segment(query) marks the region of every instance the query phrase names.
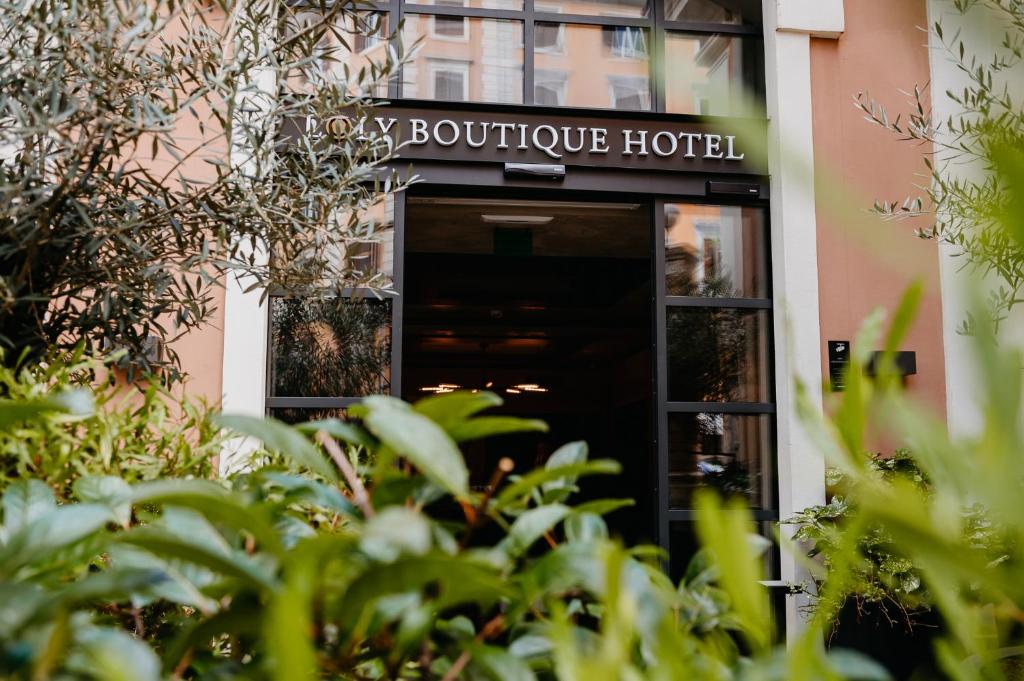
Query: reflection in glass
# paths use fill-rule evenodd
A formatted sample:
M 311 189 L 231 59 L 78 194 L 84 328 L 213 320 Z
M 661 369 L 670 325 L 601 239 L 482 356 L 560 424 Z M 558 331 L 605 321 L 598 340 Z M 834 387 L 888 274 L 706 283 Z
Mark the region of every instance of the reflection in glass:
M 407 13 L 402 31 L 403 44 L 412 51 L 410 60 L 405 64 L 403 74 L 403 97 L 420 99 L 501 103 L 523 103 L 523 22 L 506 20 L 435 16 Z
M 502 10 L 505 11 L 522 11 L 523 7 L 523 0 L 415 0 L 405 3 L 408 10 L 414 5 L 435 6 L 447 6 Z
M 772 505 L 771 483 L 772 458 L 771 435 L 771 417 L 767 415 L 745 415 L 702 413 L 695 414 L 671 413 L 668 417 L 669 492 L 671 509 L 692 509 L 694 492 L 700 488 L 711 488 L 726 496 L 744 497 L 752 508 L 768 508 Z
M 666 293 L 670 296 L 730 297 L 769 297 L 765 213 L 762 208 L 686 204 L 665 204 L 665 262 Z
M 391 301 L 367 298 L 291 299 L 275 297 L 270 301 L 271 349 L 271 397 L 357 397 L 388 392 L 390 387 L 391 323 Z
M 281 239 L 274 244 L 271 254 L 271 264 L 280 287 L 293 294 L 314 289 L 345 289 L 357 287 L 383 291 L 392 289 L 394 264 L 394 196 L 368 190 L 358 196 L 338 196 L 332 206 L 311 208 L 309 217 L 314 218 L 289 239 Z M 354 209 L 344 204 L 357 199 L 362 205 Z M 319 220 L 319 211 L 328 211 L 329 219 Z M 312 267 L 313 262 L 320 263 L 320 267 Z
M 316 59 L 309 65 L 286 77 L 291 87 L 301 90 L 326 83 L 344 83 L 348 93 L 354 95 L 386 97 L 389 84 L 383 72 L 388 64 L 387 42 L 389 35 L 388 12 L 340 12 L 333 20 L 333 30 L 325 30 L 315 48 Z M 284 39 L 314 33 L 310 29 L 322 22 L 322 14 L 314 10 L 285 8 L 282 17 Z
M 650 44 L 648 31 L 643 28 L 624 26 L 594 26 L 538 22 L 535 26 L 535 67 L 539 78 L 535 82 L 535 100 L 540 104 L 632 110 L 649 110 L 651 106 L 649 70 Z
M 648 16 L 649 10 L 649 0 L 569 0 L 558 2 L 550 0 L 535 0 L 535 13 L 552 13 L 571 14 L 591 16 L 606 16 L 638 18 Z
M 293 425 L 310 421 L 317 421 L 331 419 L 346 420 L 346 410 L 342 408 L 290 408 L 273 408 L 269 409 L 269 415 L 274 418 L 289 424 Z
M 666 110 L 673 113 L 725 116 L 743 116 L 754 117 L 763 115 L 763 43 L 757 39 L 717 34 L 694 35 L 668 31 L 665 41 Z
M 759 23 L 761 12 L 761 5 L 760 0 L 665 0 L 664 6 L 665 18 L 670 21 L 685 21 L 692 22 L 738 24 L 746 23 L 751 24 Z
M 769 316 L 766 310 L 690 307 L 668 307 L 667 316 L 668 400 L 679 402 L 770 402 L 768 359 Z

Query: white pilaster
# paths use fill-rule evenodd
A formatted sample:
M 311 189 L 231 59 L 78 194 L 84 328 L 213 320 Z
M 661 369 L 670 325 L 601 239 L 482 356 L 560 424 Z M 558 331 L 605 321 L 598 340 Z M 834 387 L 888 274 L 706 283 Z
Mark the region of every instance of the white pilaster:
M 811 442 L 798 416 L 796 405 L 796 382 L 804 384 L 815 407 L 821 410 L 822 394 L 815 201 L 810 48 L 810 36 L 837 37 L 843 32 L 843 0 L 763 0 L 766 64 L 769 170 L 771 177 L 772 255 L 775 314 L 776 382 L 779 491 L 779 509 L 782 519 L 810 505 L 825 502 L 825 467 L 822 454 Z M 793 634 L 802 628 L 799 599 L 788 598 L 786 616 L 787 633 Z M 792 556 L 783 551 L 781 577 L 788 582 L 804 581 Z
M 265 302 L 261 303 L 262 289 L 245 290 L 252 286 L 252 279 L 233 275 L 227 276 L 224 305 L 224 344 L 222 378 L 222 409 L 223 413 L 262 416 L 265 412 L 267 369 L 268 310 Z M 248 116 L 247 125 L 274 126 L 271 114 L 277 93 L 277 75 L 272 66 L 254 69 L 251 79 L 254 88 L 242 88 L 238 103 L 239 116 Z M 258 177 L 266 165 L 255 157 L 259 150 L 252 150 L 243 134 L 239 133 L 231 141 L 230 158 L 232 167 L 240 168 L 245 177 Z M 225 444 L 220 457 L 220 470 L 222 474 L 243 465 L 247 455 L 259 445 L 250 438 L 237 438 Z M 257 56 L 269 56 L 273 43 L 273 21 L 269 19 L 263 31 L 263 53 Z M 257 267 L 266 265 L 268 256 L 264 248 L 257 246 L 255 253 Z M 240 53 L 252 50 L 244 39 L 237 39 L 235 47 Z M 256 7 L 256 15 L 274 17 L 263 7 Z M 244 259 L 250 255 L 251 249 L 243 248 L 238 257 Z M 239 11 L 247 11 L 244 5 Z

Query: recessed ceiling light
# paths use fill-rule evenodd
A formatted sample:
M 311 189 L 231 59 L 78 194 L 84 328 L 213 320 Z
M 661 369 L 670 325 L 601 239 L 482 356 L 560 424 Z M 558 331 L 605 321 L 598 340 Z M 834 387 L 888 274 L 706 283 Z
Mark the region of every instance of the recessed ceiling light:
M 522 215 L 497 215 L 485 214 L 481 216 L 484 223 L 501 224 L 511 224 L 534 225 L 547 224 L 553 221 L 554 216 Z

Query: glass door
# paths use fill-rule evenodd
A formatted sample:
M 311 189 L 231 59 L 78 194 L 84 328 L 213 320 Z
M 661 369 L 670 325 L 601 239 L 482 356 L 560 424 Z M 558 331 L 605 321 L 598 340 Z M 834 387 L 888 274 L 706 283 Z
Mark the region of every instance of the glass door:
M 649 202 L 592 202 L 514 198 L 409 195 L 406 199 L 402 312 L 402 376 L 401 395 L 406 401 L 455 390 L 490 390 L 504 398 L 503 412 L 547 421 L 550 433 L 509 436 L 473 443 L 465 450 L 474 485 L 484 488 L 500 458 L 511 457 L 519 473 L 541 465 L 557 447 L 571 441 L 587 441 L 591 457 L 618 459 L 624 472 L 618 476 L 587 478 L 582 486 L 582 498 L 630 497 L 638 503 L 608 516 L 612 531 L 630 542 L 657 542 L 654 473 L 653 305 L 651 208 Z
M 766 208 L 755 206 L 713 205 L 655 201 L 656 238 L 655 242 L 657 342 L 658 441 L 659 541 L 670 551 L 670 572 L 678 579 L 696 548 L 694 499 L 699 489 L 712 487 L 724 496 L 744 498 L 767 533 L 770 522 L 778 519 L 774 424 L 775 407 L 772 368 L 772 308 Z

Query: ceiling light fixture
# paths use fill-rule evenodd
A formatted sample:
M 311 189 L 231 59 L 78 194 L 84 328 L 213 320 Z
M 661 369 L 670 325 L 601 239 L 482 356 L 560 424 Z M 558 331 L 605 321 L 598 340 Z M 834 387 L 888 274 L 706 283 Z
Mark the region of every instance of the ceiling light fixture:
M 484 214 L 480 216 L 484 223 L 494 224 L 517 225 L 541 225 L 550 223 L 554 220 L 554 216 L 530 215 L 511 215 L 489 214 Z

